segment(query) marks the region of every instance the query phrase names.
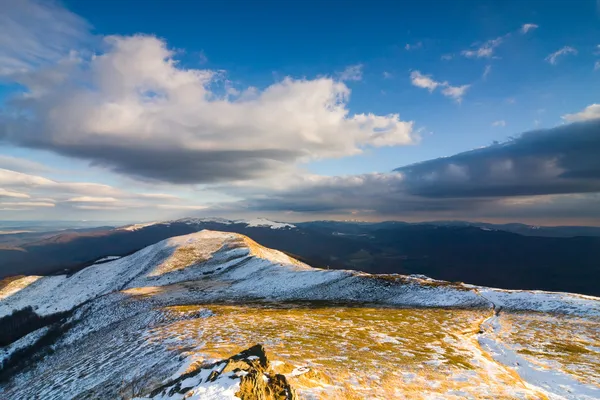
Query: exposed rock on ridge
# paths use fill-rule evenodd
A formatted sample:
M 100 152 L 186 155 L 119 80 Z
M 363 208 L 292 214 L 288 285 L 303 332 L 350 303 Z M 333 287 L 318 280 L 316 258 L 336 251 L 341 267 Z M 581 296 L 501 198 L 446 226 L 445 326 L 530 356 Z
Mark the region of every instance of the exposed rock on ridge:
M 154 390 L 144 399 L 188 399 L 201 398 L 206 386 L 222 387 L 224 392 L 232 392 L 231 387 L 237 389 L 233 396 L 242 400 L 297 400 L 296 394 L 284 375 L 275 373 L 271 370 L 269 361 L 262 345 L 256 345 L 227 359 L 210 364 L 199 366 Z

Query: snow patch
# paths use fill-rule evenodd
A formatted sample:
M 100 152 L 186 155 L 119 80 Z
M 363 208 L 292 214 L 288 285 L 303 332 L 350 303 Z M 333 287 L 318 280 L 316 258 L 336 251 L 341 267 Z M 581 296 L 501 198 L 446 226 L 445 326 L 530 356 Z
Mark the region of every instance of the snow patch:
M 257 218 L 250 220 L 246 221 L 242 220 L 235 222 L 246 223 L 248 227 L 269 227 L 272 229 L 295 228 L 296 226 L 288 223 L 276 222 L 263 218 Z
M 94 264 L 104 263 L 104 262 L 116 260 L 122 257 L 120 256 L 108 256 L 104 257 L 95 261 Z
M 155 225 L 161 223 L 159 222 L 149 222 L 145 223 L 135 224 L 124 226 L 117 229 L 128 231 L 136 231 L 149 226 Z

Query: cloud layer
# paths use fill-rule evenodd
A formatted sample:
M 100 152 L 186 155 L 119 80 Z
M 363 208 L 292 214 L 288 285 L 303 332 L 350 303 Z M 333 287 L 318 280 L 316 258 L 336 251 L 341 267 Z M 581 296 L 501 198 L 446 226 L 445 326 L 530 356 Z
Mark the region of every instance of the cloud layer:
M 576 218 L 600 218 L 600 157 L 600 119 L 560 126 L 552 129 L 528 132 L 508 142 L 399 168 L 392 173 L 334 177 L 310 176 L 299 177 L 288 186 L 276 188 L 258 187 L 253 190 L 247 188 L 243 194 L 248 200 L 230 206 L 237 210 L 349 215 L 378 219 L 394 217 L 415 218 L 525 218 L 529 217 Z
M 118 172 L 146 179 L 176 183 L 205 183 L 258 178 L 292 168 L 296 164 L 316 159 L 356 154 L 366 147 L 406 145 L 414 141 L 413 123 L 400 120 L 399 115 L 350 114 L 347 107 L 351 90 L 341 81 L 326 77 L 309 80 L 286 78 L 261 90 L 251 87 L 235 93 L 224 93 L 219 86 L 224 72 L 181 68 L 164 42 L 154 37 L 137 35 L 132 37 L 111 36 L 104 40 L 104 52 L 87 58 L 72 53 L 57 63 L 13 76 L 16 81 L 28 88 L 28 92 L 12 101 L 0 120 L 0 137 L 15 145 L 52 150 L 61 154 L 85 159 Z M 357 79 L 361 67 L 344 72 L 343 79 Z
M 450 157 L 431 160 L 397 169 L 406 176 L 409 191 L 414 194 L 426 197 L 474 197 L 497 196 L 520 196 L 596 192 L 600 191 L 600 158 L 596 156 L 600 151 L 600 119 L 591 121 L 560 126 L 552 129 L 528 132 L 509 142 L 457 154 Z
M 205 206 L 192 203 L 175 195 L 164 193 L 147 193 L 121 189 L 110 185 L 86 182 L 59 181 L 36 175 L 0 168 L 0 211 L 7 211 L 12 213 L 21 212 L 35 215 L 35 211 L 41 209 L 53 209 L 42 211 L 47 215 L 56 216 L 66 212 L 70 215 L 80 210 L 93 211 L 110 211 L 115 212 L 122 211 L 129 212 L 142 209 L 146 212 L 159 209 L 181 210 L 200 209 Z

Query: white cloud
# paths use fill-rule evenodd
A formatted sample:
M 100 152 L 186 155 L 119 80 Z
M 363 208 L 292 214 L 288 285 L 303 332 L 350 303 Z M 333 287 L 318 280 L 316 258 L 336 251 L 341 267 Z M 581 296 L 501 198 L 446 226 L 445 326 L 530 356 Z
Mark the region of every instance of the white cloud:
M 506 121 L 502 120 L 498 120 L 491 123 L 493 124 L 490 124 L 494 127 L 505 127 L 506 125 Z
M 445 54 L 441 56 L 441 60 L 447 61 L 453 59 L 454 57 L 454 55 L 452 54 Z
M 55 203 L 45 202 L 41 202 L 32 201 L 28 202 L 0 202 L 0 207 L 29 207 L 27 208 L 36 207 L 55 207 Z
M 8 190 L 3 188 L 0 188 L 0 198 L 4 197 L 17 198 L 27 198 L 31 197 L 28 194 L 20 192 Z
M 142 193 L 138 195 L 143 198 L 150 199 L 154 199 L 166 201 L 169 200 L 178 200 L 180 199 L 176 196 L 171 194 L 163 193 Z
M 129 210 L 159 210 L 199 210 L 206 207 L 201 204 L 196 204 L 171 194 L 161 193 L 137 193 L 102 184 L 87 182 L 64 182 L 56 181 L 39 176 L 31 175 L 9 170 L 0 169 L 0 211 L 21 211 L 52 207 L 57 209 L 54 218 L 63 216 L 76 210 L 90 211 Z M 45 214 L 43 218 L 48 218 L 49 214 Z M 4 201 L 7 197 L 11 201 Z
M 487 77 L 491 72 L 492 67 L 491 65 L 487 65 L 484 70 L 482 77 L 485 80 Z
M 55 1 L 22 0 L 12 1 L 0 1 L 0 75 L 10 75 L 23 72 L 35 67 L 57 61 L 77 46 L 91 37 L 88 33 L 89 25 L 81 18 L 62 7 Z
M 521 31 L 522 34 L 525 34 L 532 30 L 537 29 L 539 26 L 536 24 L 530 23 L 526 23 L 528 24 L 523 24 L 520 31 Z
M 443 83 L 436 81 L 429 75 L 423 75 L 420 71 L 416 70 L 411 72 L 410 78 L 413 85 L 418 87 L 427 89 L 432 93 L 438 86 L 443 85 Z
M 588 106 L 583 110 L 577 113 L 563 115 L 561 118 L 568 122 L 576 122 L 590 120 L 600 118 L 600 104 L 593 104 Z
M 80 197 L 76 197 L 67 199 L 66 201 L 69 202 L 80 202 L 84 203 L 89 202 L 104 203 L 117 202 L 117 199 L 113 197 L 100 197 L 86 196 L 82 196 Z
M 600 61 L 596 61 L 594 65 L 594 71 L 600 70 Z
M 383 73 L 383 78 L 385 79 L 389 79 L 393 78 L 393 74 L 389 72 L 385 71 Z
M 492 39 L 485 42 L 480 46 L 474 49 L 465 50 L 460 53 L 467 58 L 491 58 L 493 55 L 495 50 L 504 40 L 507 35 Z
M 19 82 L 34 91 L 13 104 L 12 115 L 32 115 L 28 120 L 6 120 L 0 123 L 0 135 L 13 144 L 51 150 L 61 154 L 90 160 L 97 165 L 131 176 L 174 183 L 209 183 L 243 179 L 254 179 L 284 172 L 310 160 L 358 154 L 366 147 L 407 145 L 414 142 L 413 122 L 400 120 L 398 115 L 351 114 L 347 106 L 351 90 L 341 81 L 361 78 L 362 65 L 351 66 L 339 76 L 339 80 L 327 77 L 308 79 L 285 78 L 260 91 L 252 87 L 240 90 L 239 96 L 222 96 L 216 87 L 223 81 L 224 72 L 181 68 L 173 58 L 174 54 L 162 40 L 149 36 L 138 35 L 130 37 L 113 36 L 105 38 L 105 52 L 88 59 L 78 59 L 53 66 L 63 78 L 49 81 L 40 76 L 42 71 L 35 70 L 20 78 Z
M 569 46 L 564 46 L 564 47 L 551 54 L 547 56 L 545 60 L 551 64 L 553 65 L 557 64 L 559 58 L 570 54 L 575 55 L 577 55 L 578 51 L 574 48 Z
M 81 205 L 75 205 L 74 208 L 79 210 L 94 211 L 112 211 L 121 210 L 130 207 L 123 205 L 111 205 L 97 204 L 91 205 L 87 204 L 83 204 Z
M 453 86 L 446 84 L 442 90 L 442 94 L 445 96 L 453 99 L 459 103 L 461 103 L 464 96 L 471 85 L 468 84 L 459 86 Z
M 452 86 L 446 81 L 441 82 L 436 80 L 430 75 L 423 75 L 420 71 L 416 70 L 411 72 L 410 76 L 412 85 L 429 90 L 430 93 L 437 89 L 438 87 L 441 88 L 441 93 L 445 96 L 451 98 L 460 103 L 467 90 L 469 89 L 471 85 Z
M 41 177 L 10 170 L 0 168 L 0 185 L 5 186 L 16 186 L 37 187 L 51 185 L 55 183 L 54 181 Z
M 360 81 L 362 78 L 363 69 L 363 65 L 361 64 L 355 64 L 357 65 L 353 65 L 346 67 L 346 69 L 340 73 L 339 74 L 339 80 L 342 81 Z
M 423 47 L 423 43 L 420 41 L 414 44 L 409 44 L 407 43 L 404 48 L 408 51 L 413 50 L 419 49 Z

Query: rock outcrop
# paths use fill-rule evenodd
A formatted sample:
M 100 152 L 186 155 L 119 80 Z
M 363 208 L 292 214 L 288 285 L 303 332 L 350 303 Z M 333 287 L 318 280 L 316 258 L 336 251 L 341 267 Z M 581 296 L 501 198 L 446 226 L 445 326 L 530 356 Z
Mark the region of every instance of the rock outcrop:
M 214 363 L 202 365 L 151 391 L 145 399 L 179 399 L 202 398 L 203 393 L 220 391 L 224 399 L 231 395 L 242 400 L 297 400 L 296 394 L 284 375 L 277 374 L 272 371 L 263 346 L 258 344 L 231 357 Z

